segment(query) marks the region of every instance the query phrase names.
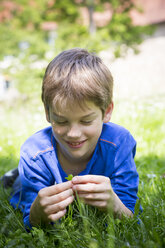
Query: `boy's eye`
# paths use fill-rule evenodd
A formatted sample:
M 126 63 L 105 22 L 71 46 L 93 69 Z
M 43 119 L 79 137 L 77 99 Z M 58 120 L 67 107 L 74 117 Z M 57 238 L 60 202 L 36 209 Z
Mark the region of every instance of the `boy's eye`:
M 56 123 L 60 125 L 64 125 L 67 124 L 67 121 L 56 121 Z
M 69 122 L 66 121 L 54 120 L 53 123 L 59 125 L 65 125 Z
M 84 120 L 80 122 L 83 124 L 88 125 L 90 125 L 92 122 L 92 120 L 87 120 L 89 121 L 85 120 L 87 121 Z

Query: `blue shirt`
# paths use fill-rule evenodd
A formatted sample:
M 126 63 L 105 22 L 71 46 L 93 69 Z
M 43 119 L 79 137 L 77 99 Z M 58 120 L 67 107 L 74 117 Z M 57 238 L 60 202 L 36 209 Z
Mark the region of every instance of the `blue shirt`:
M 85 169 L 79 175 L 93 174 L 96 175 L 102 175 L 110 178 L 111 184 L 113 189 L 125 206 L 133 212 L 137 198 L 139 179 L 134 160 L 136 149 L 136 142 L 128 130 L 114 123 L 103 124 L 102 132 L 92 156 Z M 15 194 L 11 198 L 10 202 L 14 207 L 18 206 L 23 211 L 24 225 L 31 227 L 29 220 L 30 208 L 40 189 L 50 186 L 56 183 L 58 184 L 66 181 L 65 177 L 67 177 L 66 173 L 63 170 L 58 160 L 56 148 L 56 141 L 53 135 L 51 127 L 47 127 L 31 136 L 23 145 L 21 149 L 19 167 L 19 171 L 21 186 Z

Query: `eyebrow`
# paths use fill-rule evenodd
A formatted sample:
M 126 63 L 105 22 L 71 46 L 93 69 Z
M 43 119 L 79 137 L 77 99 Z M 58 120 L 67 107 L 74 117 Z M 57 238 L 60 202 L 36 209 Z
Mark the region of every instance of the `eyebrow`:
M 96 112 L 91 112 L 93 113 L 90 113 L 81 117 L 82 118 L 86 118 L 97 115 L 94 113 Z M 57 117 L 63 118 L 67 118 L 65 116 L 59 115 L 54 112 L 52 112 L 53 115 Z

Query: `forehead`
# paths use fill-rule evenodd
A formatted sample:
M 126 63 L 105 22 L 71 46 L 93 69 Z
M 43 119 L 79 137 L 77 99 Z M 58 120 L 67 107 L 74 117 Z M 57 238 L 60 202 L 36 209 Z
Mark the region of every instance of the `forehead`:
M 99 114 L 101 112 L 100 108 L 96 106 L 93 102 L 86 101 L 82 103 L 81 104 L 76 102 L 70 103 L 65 104 L 65 105 L 57 103 L 56 104 L 52 104 L 51 111 L 53 113 L 59 116 L 67 117 L 72 116 L 82 117 L 83 116 Z

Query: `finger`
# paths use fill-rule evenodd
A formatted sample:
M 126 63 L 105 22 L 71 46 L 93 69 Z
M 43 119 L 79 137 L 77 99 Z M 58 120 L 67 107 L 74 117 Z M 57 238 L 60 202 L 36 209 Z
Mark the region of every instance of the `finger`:
M 74 196 L 71 196 L 66 199 L 56 204 L 46 206 L 44 210 L 45 214 L 48 215 L 54 214 L 60 211 L 62 211 L 69 205 L 74 201 Z
M 60 202 L 68 198 L 69 197 L 74 195 L 73 189 L 68 189 L 55 195 L 49 196 L 50 197 L 45 197 L 42 201 L 43 206 L 50 205 L 52 205 Z
M 83 202 L 86 204 L 96 207 L 100 209 L 107 209 L 108 207 L 108 202 L 106 201 L 97 201 L 85 200 L 84 198 Z
M 82 192 L 86 193 L 84 192 L 98 193 L 105 192 L 110 190 L 110 185 L 108 184 L 103 183 L 103 184 L 87 183 L 85 184 L 77 184 L 72 186 L 74 187 L 72 187 L 74 191 L 80 193 L 78 192 Z
M 42 197 L 54 195 L 64 191 L 71 188 L 72 186 L 72 185 L 71 181 L 69 181 L 55 185 L 44 188 L 40 190 L 38 194 L 40 198 L 41 197 L 42 199 Z
M 66 213 L 66 209 L 65 209 L 63 210 L 62 210 L 56 213 L 52 214 L 51 213 L 48 217 L 49 221 L 54 222 L 63 217 Z
M 95 200 L 100 201 L 108 201 L 110 199 L 110 195 L 107 193 L 100 193 L 102 194 L 94 193 L 79 193 L 78 195 L 80 199 L 90 200 L 93 201 L 97 201 Z
M 77 176 L 73 177 L 72 182 L 74 184 L 81 184 L 90 183 L 94 183 L 99 184 L 104 182 L 108 182 L 111 180 L 107 177 L 98 175 L 86 175 L 82 176 Z

